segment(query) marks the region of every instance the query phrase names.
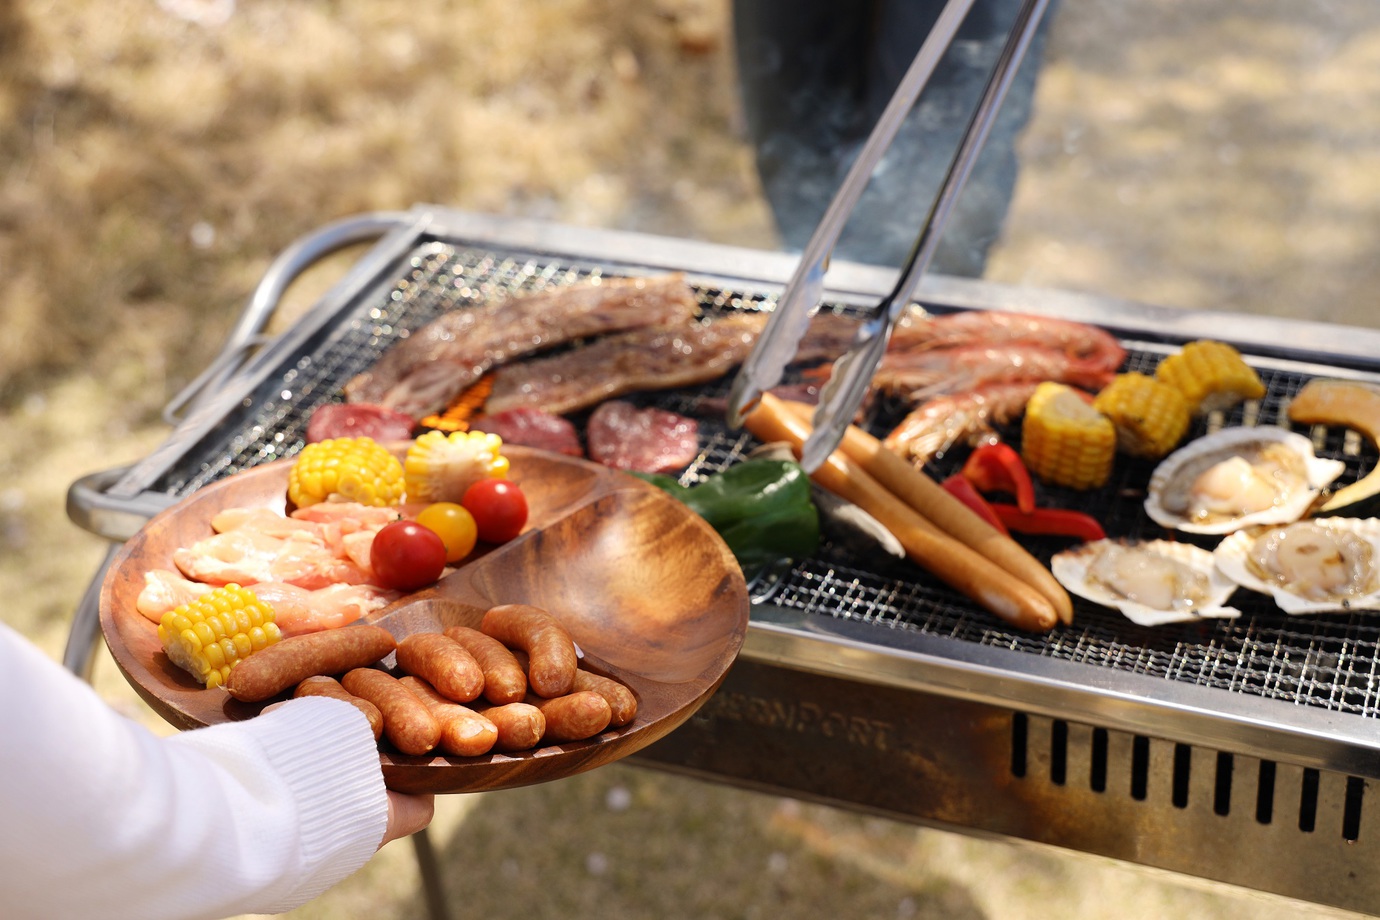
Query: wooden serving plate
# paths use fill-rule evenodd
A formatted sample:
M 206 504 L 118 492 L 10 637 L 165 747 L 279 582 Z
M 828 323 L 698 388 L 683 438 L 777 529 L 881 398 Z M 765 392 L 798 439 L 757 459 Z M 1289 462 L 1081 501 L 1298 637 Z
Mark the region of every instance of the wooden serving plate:
M 477 626 L 484 609 L 502 603 L 526 603 L 547 609 L 564 621 L 583 653 L 586 668 L 618 678 L 635 692 L 640 705 L 634 722 L 586 741 L 547 746 L 529 752 L 468 758 L 403 755 L 381 743 L 382 770 L 390 789 L 415 792 L 464 792 L 513 787 L 565 777 L 624 757 L 659 739 L 690 717 L 720 684 L 743 644 L 751 606 L 742 572 L 726 545 L 709 525 L 670 495 L 633 477 L 587 461 L 509 445 L 510 477 L 521 486 L 529 502 L 529 524 L 518 538 L 501 546 L 481 548 L 441 581 L 365 618 L 398 636 L 456 625 Z M 235 702 L 223 689 L 207 690 L 169 661 L 157 638 L 155 624 L 136 611 L 136 600 L 150 568 L 174 569 L 172 552 L 211 534 L 210 518 L 227 507 L 268 507 L 283 512 L 290 461 L 284 459 L 228 478 L 198 491 L 158 515 L 124 545 L 103 581 L 99 614 L 104 636 L 119 669 L 151 707 L 176 727 L 191 728 L 253 717 L 264 705 Z

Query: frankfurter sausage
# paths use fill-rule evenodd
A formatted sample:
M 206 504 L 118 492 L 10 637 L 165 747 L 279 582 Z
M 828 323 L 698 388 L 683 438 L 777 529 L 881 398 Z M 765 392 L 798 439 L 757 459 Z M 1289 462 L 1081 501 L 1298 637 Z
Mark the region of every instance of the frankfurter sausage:
M 521 701 L 494 706 L 490 705 L 479 705 L 476 710 L 496 726 L 497 734 L 494 750 L 505 752 L 514 752 L 528 750 L 537 746 L 546 731 L 546 720 L 540 709 L 533 705 Z
M 578 666 L 578 658 L 573 640 L 563 625 L 551 614 L 537 607 L 521 604 L 495 606 L 486 612 L 481 623 L 481 631 L 508 646 L 525 651 L 529 656 L 528 683 L 533 693 L 540 697 L 551 698 L 562 696 L 570 692 Z
M 872 435 L 851 424 L 845 431 L 839 448 L 847 457 L 858 464 L 882 485 L 938 527 L 1039 591 L 1051 604 L 1062 623 L 1072 623 L 1073 605 L 1068 593 L 1043 564 L 1014 540 L 994 529 L 923 472 L 910 464 Z M 782 401 L 783 406 L 799 418 L 809 419 L 814 408 L 801 403 Z
M 436 747 L 441 738 L 441 726 L 423 701 L 397 679 L 382 670 L 366 667 L 349 670 L 340 680 L 347 691 L 372 703 L 379 708 L 383 716 L 385 737 L 402 753 L 412 755 L 425 754 Z
M 414 633 L 397 642 L 397 666 L 407 673 L 424 679 L 439 693 L 453 702 L 466 703 L 476 699 L 484 688 L 485 676 L 475 658 L 456 641 L 440 633 Z
M 546 698 L 530 695 L 526 701 L 540 710 L 546 722 L 546 730 L 541 741 L 555 743 L 588 739 L 598 734 L 609 726 L 612 717 L 611 708 L 605 698 L 593 691 L 577 691 L 569 694 L 553 698 Z
M 383 722 L 382 714 L 375 705 L 350 693 L 333 677 L 325 675 L 317 675 L 306 678 L 298 684 L 294 692 L 294 698 L 310 696 L 322 696 L 341 700 L 349 703 L 359 709 L 369 721 L 375 740 L 379 740 L 382 734 Z
M 424 703 L 441 726 L 441 734 L 438 744 L 439 748 L 447 753 L 459 756 L 478 756 L 489 752 L 494 746 L 498 737 L 498 730 L 494 722 L 477 712 L 449 699 L 420 677 L 408 675 L 400 678 L 400 683 L 415 694 Z
M 513 654 L 503 643 L 479 630 L 468 627 L 454 626 L 446 629 L 444 635 L 460 644 L 477 662 L 483 674 L 484 685 L 482 695 L 490 703 L 498 705 L 522 701 L 527 691 L 527 676 L 524 669 Z
M 611 726 L 620 727 L 631 722 L 635 717 L 637 710 L 637 700 L 631 689 L 620 682 L 611 678 L 591 672 L 582 668 L 577 670 L 577 675 L 572 688 L 577 691 L 592 691 L 597 693 L 607 701 L 611 710 Z
M 296 686 L 309 676 L 338 674 L 375 663 L 396 649 L 396 642 L 391 633 L 381 627 L 369 625 L 350 625 L 334 629 L 288 637 L 249 656 L 232 668 L 226 684 L 227 691 L 236 699 L 248 702 L 263 701 Z
M 907 504 L 895 496 L 841 451 L 835 451 L 810 476 L 816 483 L 867 511 L 898 538 L 910 559 L 1006 622 L 1029 631 L 1049 631 L 1060 619 L 1053 605 L 1042 593 L 943 531 Z M 749 431 L 764 442 L 786 441 L 798 458 L 811 428 L 767 392 L 744 422 Z

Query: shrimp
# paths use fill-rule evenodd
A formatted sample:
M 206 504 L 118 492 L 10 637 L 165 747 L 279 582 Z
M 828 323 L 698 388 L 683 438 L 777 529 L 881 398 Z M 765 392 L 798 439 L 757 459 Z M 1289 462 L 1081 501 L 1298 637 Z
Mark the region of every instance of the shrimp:
M 335 584 L 311 590 L 283 582 L 266 582 L 249 587 L 255 596 L 272 607 L 275 613 L 275 621 L 285 637 L 344 626 L 386 606 L 402 596 L 399 592 L 367 584 L 352 585 Z
M 911 352 L 980 344 L 990 346 L 1017 343 L 1040 346 L 1058 351 L 1069 358 L 1110 372 L 1120 368 L 1126 357 L 1126 351 L 1110 333 L 1095 326 L 1068 320 L 1002 311 L 967 310 L 943 315 L 926 315 L 911 310 L 898 321 L 888 345 L 888 351 Z
M 964 393 L 990 384 L 1051 380 L 1095 391 L 1106 385 L 1115 372 L 1097 361 L 1071 358 L 1063 352 L 1043 346 L 1015 343 L 1002 345 L 969 345 L 911 352 L 886 353 L 873 379 L 874 389 L 899 395 L 911 402 L 919 402 L 937 395 Z
M 136 600 L 136 609 L 143 615 L 157 624 L 164 614 L 213 590 L 211 585 L 189 580 L 177 572 L 166 569 L 151 569 L 145 573 L 145 583 Z
M 912 410 L 885 439 L 885 445 L 919 468 L 929 460 L 961 442 L 976 444 L 997 438 L 994 425 L 1006 423 L 1020 414 L 1037 386 L 1037 382 L 1024 382 L 991 384 L 963 392 L 933 398 Z

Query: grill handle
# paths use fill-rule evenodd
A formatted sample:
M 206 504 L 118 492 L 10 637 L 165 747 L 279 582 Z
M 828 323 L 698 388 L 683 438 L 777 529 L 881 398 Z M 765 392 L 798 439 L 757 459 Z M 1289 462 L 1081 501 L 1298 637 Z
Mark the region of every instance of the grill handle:
M 327 224 L 296 240 L 279 254 L 262 277 L 217 357 L 195 378 L 168 402 L 162 413 L 163 420 L 174 427 L 201 394 L 217 392 L 246 362 L 252 350 L 269 340 L 262 333 L 289 286 L 308 268 L 329 254 L 352 245 L 373 241 L 398 228 L 409 225 L 416 219 L 406 212 L 379 211 L 356 215 Z

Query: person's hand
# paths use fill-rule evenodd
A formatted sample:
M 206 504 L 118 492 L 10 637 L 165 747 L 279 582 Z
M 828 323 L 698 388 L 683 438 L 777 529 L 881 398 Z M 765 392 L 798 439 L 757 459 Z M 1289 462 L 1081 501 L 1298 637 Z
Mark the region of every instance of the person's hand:
M 434 815 L 434 796 L 430 794 L 407 794 L 391 791 L 387 792 L 388 800 L 388 819 L 385 834 L 380 844 L 380 848 L 390 841 L 413 834 L 429 825 Z

